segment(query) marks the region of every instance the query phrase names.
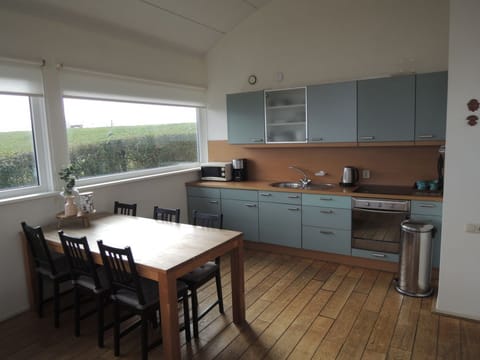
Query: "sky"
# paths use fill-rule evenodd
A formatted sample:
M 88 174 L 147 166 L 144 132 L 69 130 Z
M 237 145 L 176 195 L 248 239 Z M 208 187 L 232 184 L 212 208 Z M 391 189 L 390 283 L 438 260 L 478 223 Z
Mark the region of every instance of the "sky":
M 196 109 L 189 107 L 167 106 L 161 105 L 130 103 L 125 103 L 113 101 L 105 101 L 68 98 L 64 100 L 64 109 L 67 127 L 75 126 L 92 127 L 124 126 L 135 125 L 148 125 L 172 123 L 196 122 Z M 31 124 L 29 106 L 29 101 L 27 96 L 0 94 L 0 132 L 21 131 L 31 131 Z

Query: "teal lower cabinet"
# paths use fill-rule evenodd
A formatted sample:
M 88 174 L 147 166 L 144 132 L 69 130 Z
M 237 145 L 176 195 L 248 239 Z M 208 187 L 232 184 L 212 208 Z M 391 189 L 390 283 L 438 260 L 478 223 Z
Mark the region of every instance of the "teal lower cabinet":
M 365 258 L 379 260 L 394 262 L 398 263 L 399 259 L 399 254 L 390 253 L 359 249 L 352 248 L 351 252 L 352 256 L 362 257 Z
M 261 242 L 291 247 L 300 248 L 301 244 L 302 222 L 301 195 L 297 193 L 269 192 L 259 191 L 259 237 Z
M 438 268 L 440 264 L 441 233 L 442 227 L 442 202 L 426 201 L 418 201 L 414 200 L 416 201 L 412 201 L 411 215 L 411 219 L 414 220 L 431 224 L 435 227 L 432 240 L 433 244 L 432 266 Z
M 245 240 L 254 241 L 259 241 L 259 216 L 258 191 L 221 189 L 221 205 L 223 216 L 223 228 L 243 232 Z
M 196 210 L 200 212 L 215 213 L 221 213 L 221 208 L 220 189 L 213 188 L 191 187 L 187 187 L 188 216 L 189 223 L 191 223 L 192 215 L 193 211 Z
M 351 202 L 350 197 L 302 194 L 302 248 L 309 250 L 314 250 L 345 255 L 351 255 Z

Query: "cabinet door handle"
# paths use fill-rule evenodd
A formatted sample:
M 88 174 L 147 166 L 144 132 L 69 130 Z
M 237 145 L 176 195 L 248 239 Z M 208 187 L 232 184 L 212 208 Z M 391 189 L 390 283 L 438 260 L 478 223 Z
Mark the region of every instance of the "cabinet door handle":
M 289 195 L 288 198 L 293 199 L 298 199 L 299 197 L 299 195 Z
M 325 201 L 331 201 L 334 199 L 332 198 L 327 198 L 321 197 L 320 200 Z
M 270 193 L 260 193 L 260 196 L 269 197 L 267 196 L 272 196 L 272 194 Z
M 335 212 L 332 210 L 320 210 L 320 213 L 325 214 L 332 214 Z
M 288 208 L 289 211 L 298 211 L 301 209 L 297 207 L 298 208 Z
M 255 204 L 245 204 L 246 208 L 247 207 L 253 208 L 258 206 Z
M 436 205 L 426 204 L 423 204 L 419 205 L 420 207 L 425 208 L 434 208 L 435 206 Z
M 370 255 L 374 257 L 382 258 L 386 258 L 386 255 L 385 254 L 371 253 Z
M 361 136 L 360 139 L 363 140 L 374 140 L 375 138 L 375 136 Z
M 256 143 L 260 142 L 264 142 L 265 141 L 261 138 L 257 138 L 255 139 L 250 139 L 251 142 L 256 142 Z
M 433 138 L 435 137 L 431 134 L 427 134 L 429 135 L 420 135 L 417 137 L 422 138 Z
M 334 232 L 332 231 L 327 231 L 321 230 L 319 231 L 321 234 L 328 235 L 334 235 Z
M 211 200 L 207 202 L 210 204 L 218 204 L 218 201 L 214 200 Z
M 324 140 L 323 138 L 319 137 L 317 138 L 311 138 L 310 141 L 316 142 L 320 142 Z

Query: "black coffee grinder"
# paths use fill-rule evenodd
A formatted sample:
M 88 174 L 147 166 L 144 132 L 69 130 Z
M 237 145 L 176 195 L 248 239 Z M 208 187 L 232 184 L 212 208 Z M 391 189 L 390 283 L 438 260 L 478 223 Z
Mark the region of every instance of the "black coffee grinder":
M 232 162 L 232 180 L 235 181 L 246 181 L 247 179 L 247 159 L 233 159 Z

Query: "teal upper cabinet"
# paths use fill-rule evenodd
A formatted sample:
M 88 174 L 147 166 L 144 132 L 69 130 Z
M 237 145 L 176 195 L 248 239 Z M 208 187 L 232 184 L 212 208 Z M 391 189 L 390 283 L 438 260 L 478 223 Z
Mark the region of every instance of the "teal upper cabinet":
M 358 142 L 405 141 L 414 141 L 415 109 L 415 79 L 414 75 L 364 80 L 358 81 L 358 106 L 357 110 L 358 130 Z
M 356 122 L 357 110 L 357 85 L 355 80 L 351 82 L 347 82 L 327 84 L 311 86 L 307 87 L 307 105 L 308 143 L 351 142 L 357 142 L 357 126 Z
M 445 140 L 446 124 L 447 88 L 448 73 L 446 71 L 432 73 L 420 74 L 416 76 L 416 109 L 415 132 L 415 141 L 426 141 Z
M 228 137 L 230 144 L 242 144 L 265 143 L 265 135 L 264 91 L 257 91 L 255 92 L 249 92 L 226 95 L 227 109 Z

